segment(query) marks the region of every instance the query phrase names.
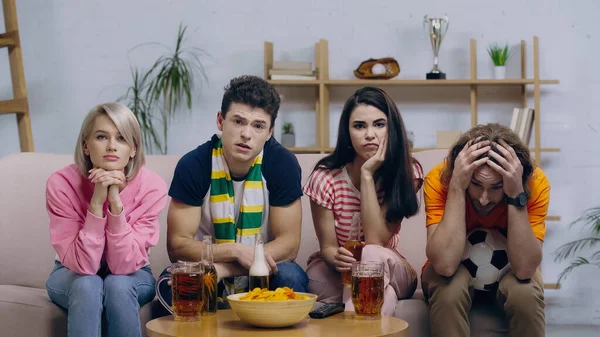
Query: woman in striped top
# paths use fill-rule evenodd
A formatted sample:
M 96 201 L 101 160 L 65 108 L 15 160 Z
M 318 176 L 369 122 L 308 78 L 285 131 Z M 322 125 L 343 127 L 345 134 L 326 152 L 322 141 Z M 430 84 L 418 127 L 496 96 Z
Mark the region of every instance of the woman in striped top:
M 321 249 L 309 258 L 307 272 L 309 279 L 308 290 L 318 295 L 318 301 L 329 303 L 345 302 L 347 311 L 353 311 L 350 288 L 341 285 L 340 272 L 350 271 L 354 256 L 343 246 L 349 238 L 352 218 L 356 214 L 360 215 L 360 241 L 364 244 L 361 261 L 384 261 L 384 303 L 382 309 L 382 315 L 393 315 L 397 300 L 412 297 L 417 285 L 417 274 L 397 249 L 401 220 L 418 212 L 417 191 L 421 188 L 424 174 L 420 165 L 411 155 L 403 120 L 394 102 L 383 90 L 372 87 L 365 87 L 358 90 L 345 103 L 340 119 L 337 143 L 333 152 L 318 162 L 303 189 L 311 201 L 311 213 Z

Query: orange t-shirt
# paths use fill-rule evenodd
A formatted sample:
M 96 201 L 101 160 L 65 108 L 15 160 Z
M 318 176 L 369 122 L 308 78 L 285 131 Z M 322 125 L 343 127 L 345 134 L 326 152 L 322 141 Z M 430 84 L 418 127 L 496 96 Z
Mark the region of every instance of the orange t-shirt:
M 538 167 L 536 167 L 527 183 L 529 188 L 529 199 L 526 205 L 531 226 L 534 234 L 538 239 L 543 241 L 545 236 L 546 228 L 545 220 L 547 215 L 550 193 L 550 184 L 544 172 Z M 426 226 L 440 223 L 445 209 L 445 205 L 447 197 L 447 189 L 441 181 L 441 174 L 444 167 L 444 160 L 429 172 L 425 178 L 423 188 L 424 192 L 426 219 Z M 467 196 L 466 197 L 466 220 L 467 232 L 476 227 L 495 227 L 507 229 L 508 213 L 508 207 L 505 202 L 498 204 L 490 214 L 483 216 L 477 214 Z

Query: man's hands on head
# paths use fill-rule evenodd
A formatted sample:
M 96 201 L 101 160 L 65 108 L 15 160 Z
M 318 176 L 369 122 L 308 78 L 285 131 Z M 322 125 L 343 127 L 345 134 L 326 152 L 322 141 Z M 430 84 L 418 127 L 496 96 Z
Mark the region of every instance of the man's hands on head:
M 487 163 L 489 158 L 487 156 L 478 160 L 475 160 L 481 155 L 489 152 L 491 148 L 489 140 L 480 141 L 479 138 L 469 141 L 463 148 L 457 157 L 454 163 L 454 167 L 450 183 L 450 186 L 465 191 L 469 185 L 471 181 L 473 173 L 477 168 L 486 163 Z
M 523 167 L 513 148 L 503 140 L 499 140 L 499 144 L 495 142 L 493 144 L 500 154 L 495 151 L 489 151 L 489 155 L 496 160 L 500 164 L 497 164 L 492 161 L 488 161 L 488 165 L 501 175 L 503 179 L 503 185 L 504 193 L 509 197 L 514 198 L 519 194 L 524 191 L 523 182 L 522 184 Z

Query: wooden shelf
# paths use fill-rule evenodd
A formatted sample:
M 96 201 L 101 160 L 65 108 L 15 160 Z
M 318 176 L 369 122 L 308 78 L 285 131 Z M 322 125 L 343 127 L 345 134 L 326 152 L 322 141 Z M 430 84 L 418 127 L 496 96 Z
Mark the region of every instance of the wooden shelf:
M 434 150 L 444 150 L 446 151 L 450 149 L 448 148 L 440 148 L 430 147 L 428 148 L 414 148 L 413 147 L 412 152 L 416 152 Z M 540 148 L 541 153 L 542 152 L 560 152 L 560 148 Z M 333 151 L 333 147 L 328 147 L 323 150 L 328 153 Z M 535 151 L 535 149 L 530 147 L 530 151 Z
M 435 80 L 418 79 L 378 80 L 324 80 L 323 83 L 327 85 L 346 86 L 361 86 L 365 85 L 382 86 L 470 86 L 474 85 L 487 86 L 508 86 L 534 84 L 534 79 L 505 79 L 501 80 L 491 79 L 457 79 Z M 559 80 L 541 80 L 539 84 L 558 84 Z
M 550 289 L 557 290 L 561 288 L 560 284 L 558 283 L 544 283 L 544 289 Z
M 466 87 L 470 88 L 471 123 L 470 127 L 478 126 L 478 88 L 482 86 L 516 86 L 521 87 L 521 109 L 530 106 L 529 99 L 528 86 L 533 86 L 533 108 L 535 115 L 532 136 L 532 142 L 536 145 L 531 149 L 532 155 L 537 163 L 541 163 L 541 152 L 560 152 L 557 148 L 541 148 L 540 112 L 541 86 L 560 84 L 558 79 L 541 79 L 539 69 L 539 37 L 533 36 L 533 76 L 529 78 L 526 70 L 527 62 L 527 49 L 526 42 L 522 39 L 520 47 L 521 77 L 509 79 L 478 79 L 477 74 L 477 43 L 476 39 L 471 39 L 469 49 L 470 78 L 438 80 L 414 79 L 371 80 L 355 79 L 329 79 L 329 73 L 328 40 L 322 39 L 315 43 L 315 56 L 314 61 L 317 80 L 270 80 L 273 85 L 286 86 L 302 86 L 315 87 L 316 91 L 315 103 L 316 117 L 316 148 L 326 151 L 330 144 L 329 133 L 329 91 L 331 87 L 342 86 L 405 86 L 428 87 Z M 269 79 L 269 71 L 274 66 L 274 47 L 272 42 L 264 42 L 264 78 Z M 414 150 L 418 151 L 429 150 L 425 148 Z
M 476 79 L 478 80 L 462 79 L 432 80 L 419 79 L 377 80 L 348 79 L 344 80 L 268 80 L 268 82 L 274 85 L 285 86 L 315 86 L 321 84 L 329 86 L 364 86 L 368 85 L 375 86 L 427 86 L 431 87 L 446 86 L 462 86 L 467 87 L 475 85 L 476 86 L 518 86 L 534 84 L 534 79 L 506 79 L 502 80 L 490 79 Z M 540 84 L 559 84 L 559 80 L 539 80 Z
M 449 150 L 449 148 L 415 148 L 411 151 L 415 152 L 431 150 Z M 542 152 L 560 152 L 560 148 L 540 148 L 539 150 Z M 528 149 L 532 152 L 533 152 L 537 149 L 533 148 Z
M 319 147 L 288 147 L 286 148 L 295 153 L 321 153 L 322 151 L 323 150 Z
M 324 81 L 316 80 L 268 80 L 269 83 L 273 85 L 288 86 L 317 86 Z

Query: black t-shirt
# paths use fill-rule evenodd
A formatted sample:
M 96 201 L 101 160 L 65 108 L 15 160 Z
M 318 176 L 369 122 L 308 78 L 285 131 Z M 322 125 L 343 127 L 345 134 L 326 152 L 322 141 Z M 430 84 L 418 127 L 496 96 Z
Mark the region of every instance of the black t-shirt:
M 261 165 L 262 176 L 268 192 L 268 206 L 284 206 L 288 205 L 302 196 L 301 181 L 301 169 L 295 155 L 271 137 L 264 145 L 262 167 Z M 205 198 L 209 197 L 209 191 L 211 180 L 212 152 L 212 140 L 209 140 L 183 156 L 178 162 L 175 169 L 174 176 L 168 194 L 174 199 L 191 206 L 202 206 L 205 202 Z M 244 179 L 234 179 L 234 185 L 244 180 Z

